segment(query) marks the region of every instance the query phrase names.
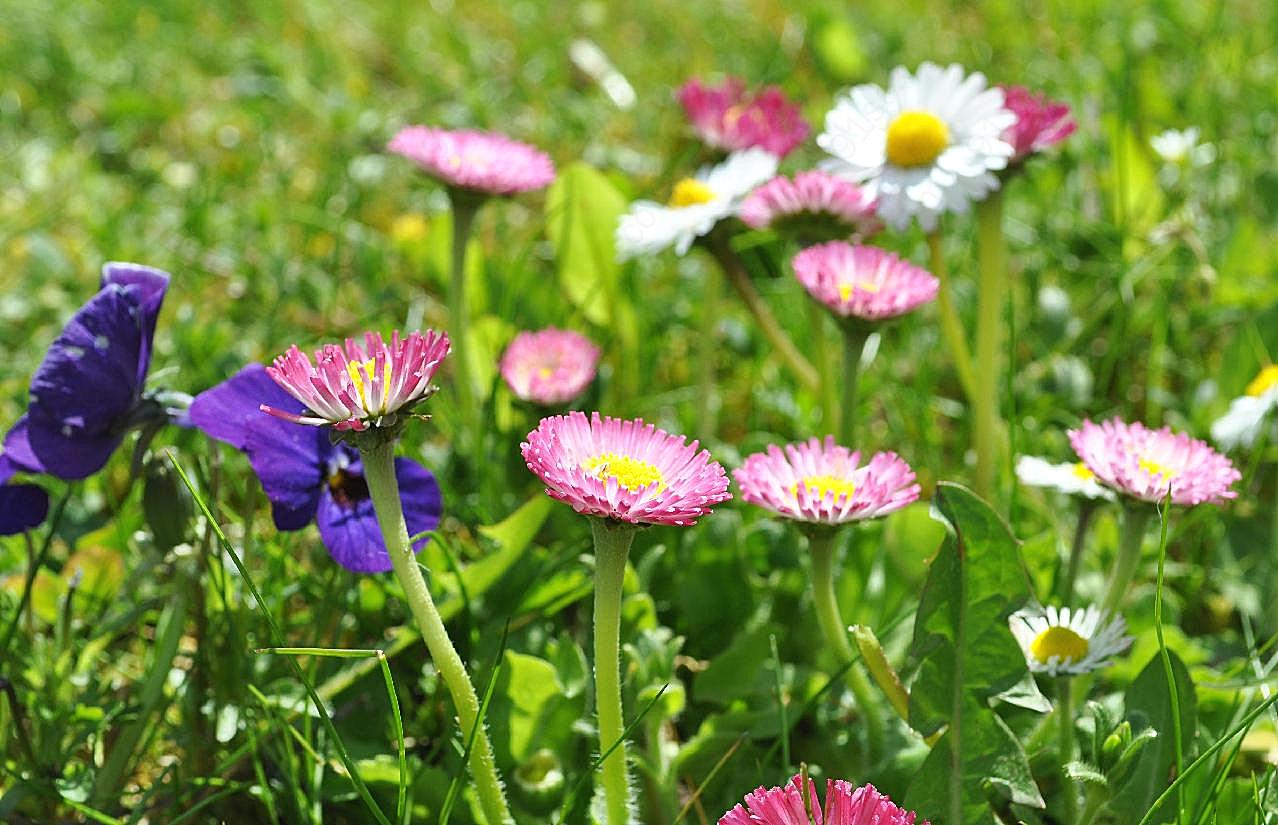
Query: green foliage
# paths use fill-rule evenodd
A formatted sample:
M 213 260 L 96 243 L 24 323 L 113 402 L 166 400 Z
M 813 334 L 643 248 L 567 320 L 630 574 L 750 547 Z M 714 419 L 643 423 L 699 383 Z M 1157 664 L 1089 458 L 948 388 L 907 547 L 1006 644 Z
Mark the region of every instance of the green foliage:
M 1125 694 L 1126 717 L 1135 733 L 1152 729 L 1157 735 L 1141 752 L 1132 766 L 1130 777 L 1109 803 L 1111 809 L 1119 817 L 1137 818 L 1149 810 L 1151 804 L 1167 785 L 1169 777 L 1175 776 L 1176 752 L 1169 687 L 1162 659 L 1155 655 L 1128 688 Z M 1184 753 L 1189 753 L 1195 738 L 1197 711 L 1194 683 L 1181 660 L 1173 653 L 1169 652 L 1178 695 L 1180 712 L 1181 747 Z M 1174 815 L 1174 808 L 1165 805 L 1154 813 L 1155 817 L 1169 818 Z

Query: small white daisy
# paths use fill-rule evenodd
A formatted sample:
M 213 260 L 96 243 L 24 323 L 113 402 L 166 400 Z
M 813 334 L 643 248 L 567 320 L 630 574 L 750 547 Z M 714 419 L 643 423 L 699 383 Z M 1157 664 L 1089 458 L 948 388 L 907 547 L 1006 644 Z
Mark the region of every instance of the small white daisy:
M 1212 439 L 1224 449 L 1230 449 L 1240 445 L 1251 447 L 1260 433 L 1267 414 L 1278 407 L 1278 365 L 1271 365 L 1264 368 L 1248 386 L 1244 395 L 1233 400 L 1227 412 L 1213 423 L 1211 429 Z
M 1200 130 L 1194 126 L 1182 130 L 1167 130 L 1151 138 L 1150 143 L 1155 153 L 1166 163 L 1176 165 L 1191 165 L 1197 167 L 1206 166 L 1215 159 L 1215 146 L 1210 143 L 1199 143 Z
M 1091 499 L 1103 498 L 1107 500 L 1115 500 L 1116 494 L 1098 482 L 1094 473 L 1082 463 L 1063 463 L 1055 464 L 1038 457 L 1030 456 L 1020 456 L 1014 470 L 1022 483 L 1030 486 L 1049 488 L 1073 495 L 1081 495 Z
M 1093 606 L 1076 610 L 1049 606 L 1044 608 L 1020 610 L 1009 617 L 1010 628 L 1021 647 L 1031 671 L 1051 676 L 1087 674 L 1109 665 L 1112 657 L 1126 651 L 1134 639 L 1125 634 L 1125 621 L 1120 614 L 1107 621 L 1107 614 Z
M 1016 115 L 1005 108 L 1003 90 L 989 87 L 982 73 L 966 74 L 957 63 L 944 68 L 925 61 L 914 76 L 901 66 L 893 70 L 887 91 L 874 84 L 858 85 L 842 95 L 825 118 L 825 130 L 817 139 L 818 145 L 834 157 L 826 166 L 828 170 L 865 184 L 869 195 L 878 199 L 880 217 L 892 227 L 903 231 L 915 215 L 924 231 L 933 231 L 944 212 L 966 213 L 972 201 L 979 201 L 1000 185 L 994 172 L 1005 169 L 1015 150 L 1003 137 L 1003 132 L 1016 123 Z
M 617 259 L 624 261 L 641 255 L 657 253 L 673 245 L 678 256 L 685 254 L 696 238 L 706 234 L 721 220 L 735 213 L 744 197 L 756 187 L 775 176 L 778 158 L 764 150 L 756 148 L 734 153 L 719 165 L 702 168 L 695 177 L 682 179 L 675 186 L 668 204 L 637 200 L 621 219 L 616 232 Z

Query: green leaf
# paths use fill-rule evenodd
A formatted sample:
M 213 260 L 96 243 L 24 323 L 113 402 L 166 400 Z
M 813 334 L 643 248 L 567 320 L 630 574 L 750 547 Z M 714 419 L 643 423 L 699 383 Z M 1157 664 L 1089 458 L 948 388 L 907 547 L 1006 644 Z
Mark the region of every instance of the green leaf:
M 564 689 L 552 664 L 540 658 L 507 650 L 488 718 L 499 760 L 521 763 L 527 760 L 538 747 L 558 748 L 571 736 L 570 722 L 577 714 L 578 708 L 569 713 L 563 713 L 566 707 L 574 704 L 564 697 Z
M 556 253 L 561 283 L 571 301 L 594 323 L 605 326 L 613 319 L 619 269 L 616 259 L 615 233 L 618 222 L 627 207 L 626 199 L 601 172 L 578 160 L 561 171 L 547 193 L 545 208 L 548 234 Z
M 517 552 L 522 552 L 531 542 L 552 510 L 555 503 L 549 496 L 538 495 L 524 504 L 498 524 L 481 526 L 477 529 L 482 535 L 496 543 L 503 550 Z

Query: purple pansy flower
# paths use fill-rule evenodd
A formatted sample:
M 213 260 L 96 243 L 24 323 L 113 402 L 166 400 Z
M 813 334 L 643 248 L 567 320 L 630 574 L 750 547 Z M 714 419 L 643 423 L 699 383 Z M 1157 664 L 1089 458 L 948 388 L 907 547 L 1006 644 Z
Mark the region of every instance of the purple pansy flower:
M 31 471 L 6 455 L 0 455 L 0 536 L 8 536 L 24 532 L 37 526 L 44 521 L 48 510 L 48 495 L 42 488 L 33 484 L 9 484 L 10 479 L 18 472 Z
M 235 376 L 195 397 L 189 411 L 192 423 L 207 434 L 245 452 L 270 501 L 275 524 L 279 530 L 298 530 L 315 520 L 324 544 L 337 562 L 353 572 L 372 573 L 392 570 L 357 451 L 341 443 L 333 445 L 325 429 L 298 425 L 260 411 L 261 404 L 290 413 L 304 413 L 305 407 L 271 379 L 263 365 L 254 364 L 244 367 Z M 402 457 L 394 459 L 408 533 L 413 536 L 435 529 L 443 507 L 440 490 L 432 474 L 416 462 Z M 424 537 L 413 544 L 417 552 L 428 542 Z

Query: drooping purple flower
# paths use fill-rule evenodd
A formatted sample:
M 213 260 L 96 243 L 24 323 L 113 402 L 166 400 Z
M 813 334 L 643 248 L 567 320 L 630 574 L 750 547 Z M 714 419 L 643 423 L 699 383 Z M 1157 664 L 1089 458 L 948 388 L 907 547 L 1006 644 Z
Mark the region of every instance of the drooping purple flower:
M 18 471 L 31 472 L 29 468 L 22 466 L 6 454 L 0 454 L 0 536 L 14 535 L 32 529 L 44 521 L 48 510 L 48 497 L 44 489 L 34 484 L 20 483 L 11 485 L 10 480 Z
M 198 395 L 190 405 L 190 418 L 195 427 L 245 453 L 266 492 L 277 528 L 284 531 L 298 530 L 315 521 L 323 542 L 335 561 L 353 572 L 372 573 L 392 570 L 357 451 L 343 444 L 331 444 L 327 430 L 301 425 L 261 412 L 261 404 L 284 412 L 302 414 L 306 407 L 272 380 L 262 365 L 250 364 L 228 380 Z M 410 537 L 436 528 L 442 509 L 441 492 L 432 474 L 412 459 L 400 457 L 394 460 L 405 519 Z M 414 549 L 419 552 L 428 539 L 414 541 Z

